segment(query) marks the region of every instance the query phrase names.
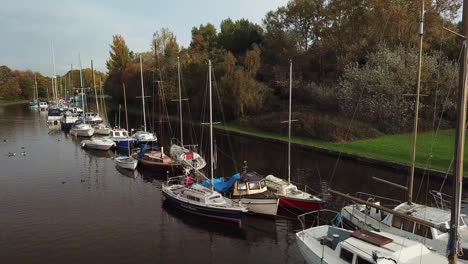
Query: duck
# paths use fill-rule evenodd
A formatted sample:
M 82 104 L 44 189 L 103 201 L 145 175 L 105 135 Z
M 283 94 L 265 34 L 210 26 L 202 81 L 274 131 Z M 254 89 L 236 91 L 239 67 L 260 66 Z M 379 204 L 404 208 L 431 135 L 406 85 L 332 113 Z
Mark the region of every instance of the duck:
M 12 152 L 8 152 L 8 156 L 11 157 L 16 156 L 16 153 Z

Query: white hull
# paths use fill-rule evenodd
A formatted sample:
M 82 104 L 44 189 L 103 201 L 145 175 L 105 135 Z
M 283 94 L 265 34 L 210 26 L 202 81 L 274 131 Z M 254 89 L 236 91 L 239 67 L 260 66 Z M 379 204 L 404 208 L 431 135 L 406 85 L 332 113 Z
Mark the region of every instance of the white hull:
M 131 161 L 126 161 L 126 159 L 120 159 L 123 157 L 119 157 L 115 159 L 116 165 L 121 168 L 131 170 L 135 170 L 138 164 L 138 160 L 132 158 Z
M 245 207 L 251 212 L 253 213 L 266 215 L 275 216 L 277 215 L 278 204 L 279 200 L 278 198 L 268 198 L 260 199 L 262 198 L 256 199 L 243 197 L 241 198 L 233 198 L 232 200 L 236 202 L 240 202 L 241 205 Z
M 98 150 L 108 150 L 115 146 L 115 143 L 105 142 L 99 141 L 101 140 L 96 141 L 90 140 L 85 140 L 81 142 L 81 146 L 84 148 L 86 148 Z
M 74 136 L 89 137 L 93 136 L 94 132 L 94 129 L 76 129 L 72 128 L 70 131 L 70 134 Z
M 100 128 L 102 129 L 95 128 L 94 130 L 94 134 L 97 135 L 109 135 L 111 130 L 110 128 Z

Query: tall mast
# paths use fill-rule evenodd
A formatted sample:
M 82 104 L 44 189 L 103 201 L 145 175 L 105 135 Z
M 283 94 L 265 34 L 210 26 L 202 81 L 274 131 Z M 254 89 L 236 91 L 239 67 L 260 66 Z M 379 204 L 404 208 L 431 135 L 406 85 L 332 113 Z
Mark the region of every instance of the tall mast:
M 79 52 L 79 56 L 80 74 L 80 85 L 82 101 L 83 113 L 84 117 L 83 119 L 83 123 L 86 123 L 86 117 L 84 93 L 83 81 L 82 70 L 82 66 L 80 54 Z
M 39 105 L 38 101 L 39 101 L 38 97 L 38 93 L 37 80 L 36 73 L 34 74 L 35 90 L 34 94 L 35 100 L 37 103 L 37 105 Z
M 126 96 L 126 88 L 124 83 L 123 82 L 123 86 L 124 102 L 125 112 L 126 124 L 126 128 L 127 132 L 129 128 L 128 125 L 128 116 L 127 111 Z
M 211 60 L 209 60 L 209 99 L 210 117 L 209 115 L 210 120 L 210 124 L 209 128 L 210 132 L 210 163 L 211 179 L 211 183 L 210 187 L 212 193 L 214 190 L 213 176 L 214 172 L 213 163 L 214 159 L 213 154 L 213 130 L 212 111 L 212 89 L 211 70 L 212 67 Z
M 178 83 L 179 101 L 179 110 L 180 128 L 180 139 L 182 148 L 184 146 L 183 141 L 183 130 L 182 111 L 182 106 L 181 87 L 181 82 L 180 65 L 180 61 L 179 57 L 177 57 L 178 73 Z
M 468 57 L 467 50 L 468 26 L 468 0 L 464 0 L 463 3 L 462 28 L 463 42 L 463 52 L 462 61 L 460 62 L 458 104 L 458 116 L 456 132 L 454 163 L 452 205 L 449 238 L 449 242 L 448 246 L 449 250 L 449 263 L 457 263 L 458 257 L 458 249 L 460 241 L 459 232 L 459 226 L 461 206 L 462 185 L 463 179 L 463 160 L 464 154 L 465 132 L 466 117 L 467 97 L 466 80 L 467 82 L 467 61 Z
M 419 49 L 418 71 L 417 75 L 416 96 L 415 108 L 414 121 L 412 142 L 411 163 L 411 167 L 410 176 L 408 184 L 408 204 L 412 203 L 413 186 L 415 170 L 417 137 L 418 128 L 419 110 L 420 91 L 421 85 L 421 79 L 422 57 L 423 48 L 424 20 L 424 0 L 421 0 L 420 28 Z
M 95 77 L 93 65 L 93 60 L 91 60 L 92 80 L 93 78 L 93 86 L 95 94 L 95 98 L 97 110 L 97 113 L 99 116 L 100 112 L 98 99 L 96 86 L 95 81 Z
M 141 81 L 142 99 L 143 114 L 144 124 L 144 130 L 146 133 L 147 128 L 146 123 L 145 104 L 144 86 L 143 79 L 142 59 L 141 55 L 140 54 L 140 65 L 141 77 Z
M 51 42 L 52 57 L 53 63 L 54 76 L 53 77 L 53 96 L 56 104 L 58 105 L 57 91 L 56 70 L 55 61 L 55 57 L 53 43 Z
M 289 108 L 288 127 L 288 182 L 290 185 L 291 181 L 291 122 L 292 100 L 292 60 L 290 60 L 290 80 L 289 99 Z

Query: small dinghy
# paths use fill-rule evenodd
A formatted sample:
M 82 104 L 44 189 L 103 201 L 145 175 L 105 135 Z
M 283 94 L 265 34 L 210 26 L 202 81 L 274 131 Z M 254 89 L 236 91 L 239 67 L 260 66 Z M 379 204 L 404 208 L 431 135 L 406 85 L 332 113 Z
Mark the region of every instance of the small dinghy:
M 132 157 L 126 156 L 119 156 L 121 157 L 116 157 L 115 160 L 116 166 L 117 166 L 123 169 L 134 170 L 136 169 L 138 162 L 138 160 Z
M 115 146 L 116 144 L 111 139 L 105 138 L 93 138 L 89 140 L 85 140 L 81 141 L 81 146 L 82 148 L 86 148 L 100 150 L 108 150 Z

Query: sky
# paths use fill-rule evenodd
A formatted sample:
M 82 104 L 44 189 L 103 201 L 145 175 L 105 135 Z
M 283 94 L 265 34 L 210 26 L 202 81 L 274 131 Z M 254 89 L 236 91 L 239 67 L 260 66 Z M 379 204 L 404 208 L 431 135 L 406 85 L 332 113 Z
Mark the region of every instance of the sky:
M 90 61 L 93 60 L 95 69 L 106 71 L 105 63 L 109 54 L 109 48 L 114 34 L 122 34 L 130 49 L 136 52 L 149 51 L 153 33 L 163 27 L 167 27 L 176 34 L 179 43 L 183 46 L 189 46 L 192 27 L 210 22 L 219 28 L 220 21 L 229 17 L 234 20 L 245 18 L 260 25 L 266 13 L 286 4 L 288 0 L 102 0 L 15 0 L 3 2 L 0 11 L 0 65 L 5 65 L 13 69 L 38 71 L 49 76 L 54 74 L 52 50 L 55 56 L 56 74 L 63 74 L 70 69 L 72 63 L 75 70 L 79 65 L 79 53 L 81 58 L 83 68 L 90 67 Z

